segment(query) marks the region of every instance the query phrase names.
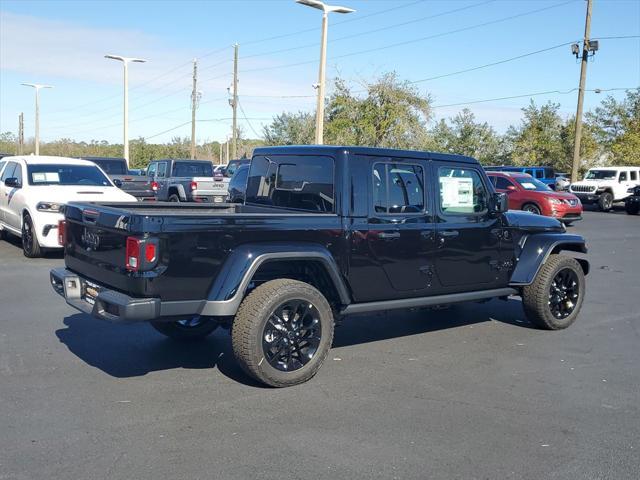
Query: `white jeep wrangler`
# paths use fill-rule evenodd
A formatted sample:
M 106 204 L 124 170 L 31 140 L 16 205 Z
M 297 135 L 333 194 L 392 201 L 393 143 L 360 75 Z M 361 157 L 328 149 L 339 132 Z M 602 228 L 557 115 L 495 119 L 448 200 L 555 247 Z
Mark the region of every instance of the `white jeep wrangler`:
M 588 170 L 583 180 L 570 185 L 569 191 L 578 197 L 583 204 L 596 203 L 602 211 L 610 211 L 614 202 L 624 201 L 625 198 L 630 195 L 629 190 L 634 186 L 640 184 L 640 167 L 624 166 L 618 166 L 616 167 L 602 167 L 592 168 Z

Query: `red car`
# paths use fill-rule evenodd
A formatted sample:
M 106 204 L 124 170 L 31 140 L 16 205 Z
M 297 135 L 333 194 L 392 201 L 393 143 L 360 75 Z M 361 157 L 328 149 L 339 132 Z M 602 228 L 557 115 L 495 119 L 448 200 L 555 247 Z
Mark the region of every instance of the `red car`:
M 524 173 L 498 172 L 486 172 L 498 192 L 505 192 L 508 196 L 508 204 L 510 209 L 522 210 L 541 215 L 554 217 L 567 225 L 582 218 L 583 207 L 577 196 L 567 192 L 557 192 L 550 189 L 547 185 Z

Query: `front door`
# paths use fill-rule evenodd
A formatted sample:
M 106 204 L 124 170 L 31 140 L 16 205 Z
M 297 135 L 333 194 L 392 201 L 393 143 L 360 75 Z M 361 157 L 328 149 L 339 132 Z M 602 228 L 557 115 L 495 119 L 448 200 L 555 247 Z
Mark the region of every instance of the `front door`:
M 444 293 L 453 293 L 458 291 L 481 290 L 503 287 L 508 284 L 508 273 L 500 261 L 501 219 L 488 211 L 491 189 L 479 165 L 452 164 L 448 162 L 433 162 L 433 175 L 437 178 L 439 191 L 436 195 L 437 230 L 436 235 L 436 256 L 435 260 L 436 274 Z
M 371 201 L 369 206 L 367 244 L 370 257 L 381 271 L 382 277 L 386 279 L 383 297 L 387 299 L 427 295 L 433 287 L 433 270 L 434 236 L 435 228 L 428 200 L 428 161 L 408 158 L 379 158 L 371 159 L 370 168 L 372 179 Z

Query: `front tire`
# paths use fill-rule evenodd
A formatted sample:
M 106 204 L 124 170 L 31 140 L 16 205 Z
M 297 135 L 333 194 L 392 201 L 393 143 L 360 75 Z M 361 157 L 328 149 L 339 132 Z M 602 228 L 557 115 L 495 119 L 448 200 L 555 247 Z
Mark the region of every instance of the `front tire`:
M 304 383 L 315 375 L 327 356 L 333 341 L 334 323 L 332 311 L 325 297 L 313 286 L 296 280 L 286 279 L 277 279 L 265 283 L 257 287 L 242 301 L 234 320 L 232 330 L 232 344 L 235 357 L 245 372 L 262 383 L 274 387 L 285 387 Z
M 213 332 L 218 326 L 218 322 L 212 318 L 200 316 L 195 316 L 188 319 L 170 322 L 154 321 L 150 322 L 152 327 L 160 333 L 174 340 L 183 341 L 190 341 L 201 340 Z
M 602 193 L 598 201 L 598 205 L 601 211 L 606 212 L 610 211 L 613 205 L 613 195 L 609 192 L 606 192 Z
M 23 221 L 22 230 L 22 247 L 24 256 L 28 258 L 38 258 L 42 256 L 42 251 L 38 242 L 37 235 L 34 228 L 32 219 L 31 219 L 30 215 L 26 214 Z
M 640 211 L 640 205 L 636 204 L 633 204 L 629 202 L 625 202 L 625 210 L 627 214 L 632 215 L 637 215 Z
M 524 287 L 522 293 L 522 298 L 524 310 L 527 317 L 532 323 L 542 329 L 555 330 L 566 328 L 573 323 L 578 315 L 582 305 L 585 293 L 585 277 L 581 265 L 573 258 L 556 254 L 552 254 L 541 268 L 532 284 Z

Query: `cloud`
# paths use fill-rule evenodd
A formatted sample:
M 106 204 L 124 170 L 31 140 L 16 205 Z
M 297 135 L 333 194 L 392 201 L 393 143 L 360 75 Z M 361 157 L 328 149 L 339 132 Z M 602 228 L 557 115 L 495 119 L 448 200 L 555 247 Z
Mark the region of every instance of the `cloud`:
M 113 84 L 122 82 L 122 69 L 115 68 L 114 61 L 104 59 L 104 55 L 108 53 L 146 58 L 150 63 L 135 69 L 131 77 L 132 84 L 147 81 L 156 77 L 177 64 L 187 62 L 190 57 L 188 53 L 179 51 L 165 44 L 163 39 L 139 31 L 129 30 L 86 27 L 68 22 L 46 19 L 2 11 L 0 15 L 0 65 L 3 71 L 11 71 L 39 78 L 53 77 Z

